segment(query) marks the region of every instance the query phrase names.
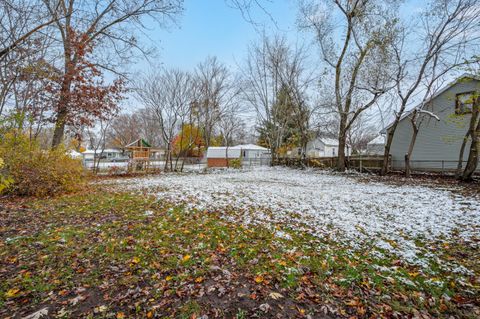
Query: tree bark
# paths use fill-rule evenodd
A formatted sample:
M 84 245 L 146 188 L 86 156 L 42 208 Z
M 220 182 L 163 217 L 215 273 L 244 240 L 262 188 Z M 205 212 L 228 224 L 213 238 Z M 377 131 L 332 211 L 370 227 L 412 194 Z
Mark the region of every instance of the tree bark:
M 389 164 L 389 160 L 391 145 L 392 145 L 395 132 L 401 117 L 400 114 L 404 114 L 402 108 L 396 117 L 394 122 L 391 127 L 387 130 L 387 140 L 385 145 L 383 163 L 381 171 L 381 176 L 387 175 L 390 169 Z
M 462 176 L 462 171 L 464 154 L 466 146 L 467 143 L 471 132 L 469 128 L 463 140 L 460 151 L 459 156 L 457 167 L 456 171 L 455 178 L 458 179 Z
M 339 139 L 338 157 L 337 164 L 337 170 L 341 172 L 344 172 L 346 168 L 345 165 L 345 153 L 346 139 L 347 137 L 345 133 L 346 129 L 346 123 L 347 119 L 345 114 L 341 114 L 340 118 Z
M 72 56 L 72 46 L 70 42 L 72 37 L 71 32 L 67 27 L 66 35 L 67 33 L 67 37 L 64 41 L 64 72 L 63 79 L 61 85 L 60 91 L 60 95 L 57 106 L 57 116 L 54 131 L 52 142 L 52 148 L 58 147 L 63 141 L 65 128 L 68 112 L 69 103 L 71 96 L 70 94 L 72 82 L 72 77 L 75 70 L 76 58 Z
M 462 178 L 465 181 L 469 181 L 473 180 L 473 175 L 478 165 L 479 156 L 480 136 L 479 131 L 480 133 L 480 120 L 475 129 L 471 134 L 472 139 L 471 140 L 471 146 L 468 159 L 465 168 Z
M 54 130 L 52 142 L 52 148 L 57 148 L 63 141 L 64 134 L 65 128 L 65 123 L 67 115 L 67 111 L 66 108 L 64 108 L 58 112 Z
M 467 181 L 471 181 L 478 165 L 480 142 L 480 97 L 476 97 L 473 105 L 472 106 L 472 111 L 470 123 L 469 127 L 469 131 L 471 139 L 471 144 L 468 159 L 462 176 L 462 180 Z
M 405 176 L 408 178 L 410 178 L 411 174 L 410 169 L 410 157 L 408 153 L 406 153 L 404 157 L 405 165 Z

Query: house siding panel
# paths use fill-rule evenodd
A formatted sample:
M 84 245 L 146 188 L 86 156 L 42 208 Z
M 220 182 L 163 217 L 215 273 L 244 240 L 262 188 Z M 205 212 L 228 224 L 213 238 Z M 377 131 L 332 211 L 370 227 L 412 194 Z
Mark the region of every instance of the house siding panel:
M 455 106 L 456 94 L 464 92 L 475 91 L 480 91 L 480 82 L 476 80 L 468 82 L 461 82 L 454 85 L 438 96 L 432 101 L 432 105 L 427 108 L 439 117 L 440 121 L 425 115 L 421 115 L 426 117 L 421 125 L 411 158 L 413 168 L 429 170 L 450 169 L 455 169 L 463 139 L 468 129 L 468 124 L 470 120 L 470 115 L 465 115 L 461 117 L 455 115 Z M 413 132 L 412 125 L 408 117 L 399 123 L 391 146 L 392 164 L 393 168 L 404 168 L 404 158 L 409 146 Z M 470 143 L 468 143 L 464 156 L 464 160 L 467 160 Z

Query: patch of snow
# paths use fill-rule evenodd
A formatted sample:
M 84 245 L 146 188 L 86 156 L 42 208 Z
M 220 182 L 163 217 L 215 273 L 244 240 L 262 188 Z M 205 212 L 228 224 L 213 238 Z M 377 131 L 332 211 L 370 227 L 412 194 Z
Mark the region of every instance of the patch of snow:
M 25 317 L 22 318 L 25 319 L 39 319 L 44 317 L 48 317 L 48 313 L 49 309 L 48 307 L 45 307 Z
M 289 240 L 293 239 L 291 237 L 288 233 L 278 230 L 274 232 L 276 237 L 285 239 Z
M 326 237 L 343 243 L 355 249 L 372 242 L 378 248 L 398 255 L 407 262 L 424 267 L 436 256 L 429 257 L 425 248 L 417 247 L 414 239 L 429 240 L 440 240 L 454 238 L 461 238 L 467 241 L 478 236 L 480 227 L 480 203 L 479 199 L 466 197 L 447 189 L 435 189 L 430 187 L 389 185 L 374 182 L 367 184 L 342 175 L 310 170 L 262 167 L 249 170 L 218 170 L 205 174 L 164 174 L 160 176 L 116 181 L 120 187 L 129 190 L 141 190 L 154 195 L 161 200 L 184 204 L 189 208 L 212 212 L 229 212 L 224 215 L 227 219 L 245 224 L 262 224 L 268 226 L 276 224 L 284 224 L 300 231 L 305 231 L 317 237 Z
M 144 212 L 144 215 L 148 217 L 149 216 L 151 216 L 155 213 L 153 211 L 149 210 L 148 210 Z

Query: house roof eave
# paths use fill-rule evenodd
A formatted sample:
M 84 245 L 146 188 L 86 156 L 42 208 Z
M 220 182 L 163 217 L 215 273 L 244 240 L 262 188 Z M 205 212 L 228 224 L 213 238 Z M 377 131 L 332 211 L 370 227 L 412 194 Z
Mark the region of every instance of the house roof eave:
M 404 112 L 399 121 L 400 122 L 410 115 L 413 111 L 414 110 L 418 108 L 422 108 L 436 98 L 452 87 L 456 84 L 461 80 L 467 78 L 469 78 L 473 80 L 480 81 L 480 76 L 473 75 L 473 74 L 466 73 L 458 77 L 453 81 L 449 83 L 431 97 L 422 105 L 422 103 L 417 104 L 416 106 L 409 110 Z M 392 127 L 395 122 L 395 119 L 380 131 L 380 134 L 387 134 L 387 131 Z

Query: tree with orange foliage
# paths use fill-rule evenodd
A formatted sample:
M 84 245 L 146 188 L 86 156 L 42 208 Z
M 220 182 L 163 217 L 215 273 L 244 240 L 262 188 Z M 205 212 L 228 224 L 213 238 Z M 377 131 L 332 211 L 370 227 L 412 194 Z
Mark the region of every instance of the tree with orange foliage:
M 121 68 L 132 56 L 134 49 L 148 55 L 148 49 L 141 46 L 137 36 L 138 31 L 145 28 L 143 17 L 147 17 L 163 24 L 175 18 L 183 9 L 183 2 L 179 0 L 92 0 L 88 1 L 66 0 L 42 0 L 43 4 L 50 17 L 55 21 L 48 29 L 59 45 L 58 49 L 61 54 L 62 74 L 59 93 L 55 108 L 55 128 L 51 147 L 56 147 L 62 143 L 66 126 L 79 113 L 86 113 L 98 115 L 103 111 L 97 109 L 89 102 L 95 100 L 89 98 L 78 104 L 75 98 L 77 93 L 81 93 L 87 97 L 92 97 L 96 96 L 103 100 L 112 93 L 109 89 L 102 92 L 91 91 L 88 85 L 74 86 L 75 79 L 82 80 L 77 71 L 82 69 L 82 50 L 90 50 L 95 45 L 100 47 L 92 56 L 91 60 L 104 69 L 116 74 L 121 73 Z M 102 101 L 107 106 L 109 101 Z M 76 87 L 80 90 L 75 92 Z M 89 65 L 88 69 L 92 70 Z
M 173 153 L 178 157 L 201 157 L 203 154 L 203 150 L 205 143 L 202 137 L 201 130 L 196 126 L 192 124 L 184 124 L 179 134 L 174 138 L 173 143 Z
M 64 73 L 58 70 L 52 77 L 50 83 L 46 87 L 46 91 L 52 95 L 52 100 L 59 102 L 53 104 L 53 112 L 56 116 L 52 120 L 56 123 L 55 132 L 58 132 L 59 116 L 63 125 L 67 125 L 74 128 L 77 132 L 81 128 L 87 126 L 93 126 L 96 120 L 104 120 L 119 110 L 119 102 L 123 99 L 126 92 L 124 79 L 120 78 L 115 79 L 112 83 L 106 84 L 102 73 L 96 65 L 89 60 L 89 55 L 92 53 L 95 42 L 89 42 L 85 45 L 85 35 L 72 33 L 70 34 L 72 46 L 70 50 L 73 50 L 76 58 L 76 62 L 69 62 L 65 69 L 68 73 Z M 53 146 L 58 145 L 56 137 L 54 132 L 54 137 Z M 65 82 L 68 82 L 68 90 L 65 89 Z

